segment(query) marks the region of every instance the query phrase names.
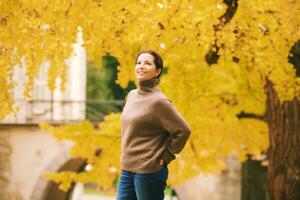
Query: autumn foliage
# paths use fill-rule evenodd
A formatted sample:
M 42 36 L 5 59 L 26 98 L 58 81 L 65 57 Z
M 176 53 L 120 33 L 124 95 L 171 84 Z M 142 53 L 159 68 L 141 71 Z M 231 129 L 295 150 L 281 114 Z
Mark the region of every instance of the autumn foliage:
M 51 0 L 24 0 L 14 1 L 6 0 L 0 2 L 0 46 L 1 52 L 0 67 L 0 118 L 14 111 L 11 90 L 14 86 L 12 75 L 14 67 L 26 67 L 28 77 L 23 93 L 29 96 L 40 66 L 46 60 L 52 61 L 48 74 L 48 82 L 51 89 L 55 89 L 55 79 L 61 79 L 63 89 L 67 73 L 64 61 L 71 53 L 71 44 L 75 42 L 78 28 L 82 28 L 84 43 L 89 60 L 95 60 L 106 53 L 116 56 L 120 62 L 117 83 L 126 88 L 130 80 L 134 80 L 134 57 L 140 49 L 152 49 L 158 51 L 164 59 L 168 73 L 161 79 L 160 88 L 173 102 L 190 124 L 192 131 L 191 137 L 185 149 L 170 166 L 171 171 L 179 173 L 170 173 L 169 183 L 177 183 L 194 176 L 200 172 L 212 172 L 224 168 L 223 158 L 234 152 L 242 162 L 248 154 L 259 155 L 268 148 L 268 125 L 258 116 L 263 116 L 266 108 L 266 96 L 264 88 L 267 79 L 272 82 L 281 101 L 287 101 L 300 96 L 300 82 L 293 65 L 288 62 L 291 47 L 300 39 L 300 3 L 293 0 L 249 0 L 214 0 L 210 1 L 202 0 L 168 0 L 140 1 L 126 0 L 116 3 L 106 0 Z M 86 158 L 94 165 L 94 170 L 80 174 L 66 174 L 49 176 L 56 180 L 63 179 L 67 184 L 61 187 L 67 189 L 70 181 L 96 180 L 101 185 L 109 189 L 120 170 L 119 159 L 120 113 L 112 113 L 100 124 L 99 129 L 95 129 L 87 122 L 76 125 L 55 128 L 46 125 L 42 127 L 52 132 L 55 137 L 73 140 L 75 144 L 71 154 Z M 102 149 L 100 156 L 93 155 L 94 149 Z M 242 118 L 244 113 L 251 113 L 252 118 Z

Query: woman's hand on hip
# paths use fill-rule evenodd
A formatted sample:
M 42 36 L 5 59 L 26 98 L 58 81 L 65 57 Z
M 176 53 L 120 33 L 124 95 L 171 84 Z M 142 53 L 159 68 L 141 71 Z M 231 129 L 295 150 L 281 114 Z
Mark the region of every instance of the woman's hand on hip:
M 164 165 L 164 160 L 162 159 L 160 159 L 160 165 Z

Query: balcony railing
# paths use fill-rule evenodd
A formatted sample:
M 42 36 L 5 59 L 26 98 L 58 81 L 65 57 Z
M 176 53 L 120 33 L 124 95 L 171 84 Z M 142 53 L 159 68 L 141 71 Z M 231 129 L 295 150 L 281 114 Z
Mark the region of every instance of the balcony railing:
M 81 121 L 87 119 L 95 123 L 102 121 L 103 117 L 107 114 L 111 112 L 120 112 L 125 102 L 124 100 L 88 100 L 84 101 L 64 100 L 55 101 L 51 100 L 31 100 L 17 99 L 15 100 L 18 110 L 14 115 L 7 116 L 4 120 L 0 121 L 0 124 L 36 124 L 44 122 L 51 123 L 56 123 L 60 124 L 65 123 L 72 123 Z

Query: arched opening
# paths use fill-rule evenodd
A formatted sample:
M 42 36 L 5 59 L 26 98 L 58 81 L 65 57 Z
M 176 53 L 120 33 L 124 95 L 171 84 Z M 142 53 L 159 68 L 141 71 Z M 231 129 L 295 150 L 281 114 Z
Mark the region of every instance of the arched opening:
M 66 192 L 63 191 L 59 189 L 57 184 L 51 181 L 49 181 L 47 185 L 46 189 L 43 195 L 42 200 L 66 200 L 71 199 L 71 196 L 73 192 L 75 185 L 76 184 L 73 185 L 71 189 Z M 87 163 L 86 162 L 86 161 L 80 158 L 75 158 L 77 159 L 71 159 L 65 163 L 62 167 L 59 168 L 58 172 L 65 171 L 70 171 L 79 172 L 83 171 Z

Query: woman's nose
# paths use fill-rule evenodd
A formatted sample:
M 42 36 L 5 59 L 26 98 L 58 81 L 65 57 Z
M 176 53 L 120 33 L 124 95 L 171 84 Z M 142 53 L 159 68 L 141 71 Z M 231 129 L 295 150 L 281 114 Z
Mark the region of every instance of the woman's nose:
M 145 69 L 144 64 L 142 64 L 138 67 L 138 71 L 140 69 L 144 69 L 144 67 Z

